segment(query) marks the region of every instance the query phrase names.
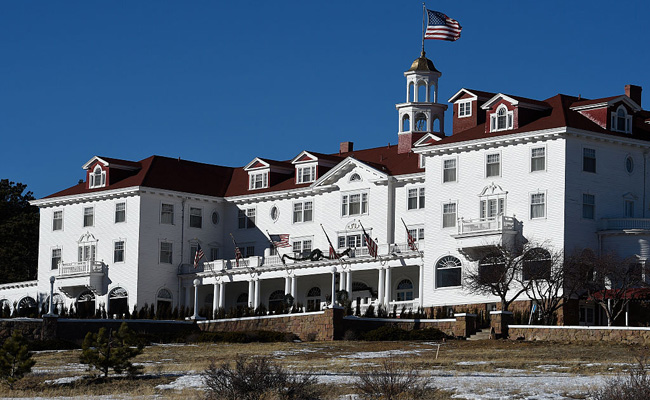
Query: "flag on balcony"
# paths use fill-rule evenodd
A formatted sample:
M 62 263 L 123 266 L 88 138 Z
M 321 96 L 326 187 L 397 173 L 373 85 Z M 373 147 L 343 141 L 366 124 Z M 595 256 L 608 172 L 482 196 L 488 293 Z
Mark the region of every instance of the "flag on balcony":
M 340 255 L 338 254 L 333 246 L 331 241 L 329 237 L 321 224 L 321 227 L 326 237 L 329 244 L 329 258 L 332 259 L 340 259 Z
M 193 262 L 194 269 L 197 269 L 198 268 L 198 264 L 201 258 L 202 258 L 205 256 L 200 244 L 197 243 L 197 248 L 194 259 L 194 264 Z
M 378 248 L 377 244 L 370 236 L 365 230 L 365 229 L 361 223 L 360 223 L 363 232 L 364 240 L 368 249 L 370 256 L 377 258 L 378 252 Z
M 406 230 L 407 236 L 408 245 L 411 251 L 418 251 L 416 240 L 414 238 L 411 234 L 403 219 L 402 220 L 402 221 Z
M 239 267 L 239 260 L 243 258 L 243 256 L 235 240 L 233 235 L 230 233 L 231 238 L 234 246 L 235 260 L 236 267 Z
M 269 234 L 269 236 L 274 247 L 279 248 L 291 247 L 291 245 L 289 241 L 289 234 Z

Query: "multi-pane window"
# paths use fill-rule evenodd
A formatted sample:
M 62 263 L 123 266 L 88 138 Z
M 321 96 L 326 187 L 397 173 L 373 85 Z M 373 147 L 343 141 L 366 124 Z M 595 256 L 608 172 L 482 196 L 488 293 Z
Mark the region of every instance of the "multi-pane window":
M 506 107 L 503 105 L 498 108 L 497 112 L 492 114 L 490 117 L 490 121 L 491 131 L 497 131 L 509 129 L 513 129 L 514 125 L 513 123 L 514 117 L 513 111 L 508 111 Z
M 422 227 L 409 227 L 408 229 L 408 233 L 415 241 L 424 240 L 424 228 Z M 408 237 L 407 240 L 408 242 Z
M 611 113 L 611 129 L 615 131 L 631 133 L 632 120 L 632 116 L 628 114 L 624 106 L 619 106 L 616 112 Z
M 58 269 L 59 264 L 61 261 L 61 249 L 57 248 L 58 249 L 52 249 L 51 260 L 51 269 Z
M 213 261 L 220 259 L 219 256 L 219 248 L 212 247 L 211 249 L 210 247 L 210 260 Z
M 500 153 L 495 153 L 493 154 L 487 154 L 486 159 L 486 177 L 500 176 Z
M 301 202 L 294 203 L 293 218 L 293 222 L 296 223 L 305 222 L 309 222 L 313 220 L 313 201 L 305 201 Z
M 628 218 L 634 218 L 634 201 L 632 200 L 625 200 L 625 217 Z
M 362 243 L 361 234 L 350 234 L 338 236 L 338 248 L 343 248 L 347 247 L 352 248 L 361 247 Z
M 87 261 L 95 261 L 96 257 L 96 243 L 81 243 L 78 247 L 78 262 Z
M 408 189 L 408 193 L 407 206 L 408 210 L 420 209 L 425 207 L 425 187 L 415 188 Z
M 255 246 L 249 245 L 245 246 L 243 246 L 241 250 L 242 252 L 243 257 L 251 257 L 255 255 Z
M 123 262 L 124 262 L 125 258 L 125 242 L 123 241 L 115 241 L 114 244 L 114 263 Z
M 355 194 L 347 194 L 342 196 L 342 216 L 348 216 L 359 215 L 368 213 L 368 197 L 367 193 L 357 193 Z
M 408 279 L 403 279 L 398 283 L 396 293 L 397 301 L 409 301 L 413 300 L 414 296 L 414 287 L 412 281 Z
M 89 185 L 90 188 L 102 187 L 105 186 L 106 182 L 106 172 L 102 170 L 102 168 L 101 167 L 97 165 L 92 172 L 89 177 L 90 180 Z
M 173 256 L 173 244 L 170 242 L 160 242 L 160 263 L 172 264 Z
M 583 171 L 588 172 L 596 172 L 596 153 L 595 149 L 587 148 L 583 148 Z
M 126 216 L 126 204 L 125 202 L 115 203 L 115 223 L 125 222 Z
M 312 166 L 308 166 L 300 167 L 297 168 L 297 183 L 304 183 L 311 182 L 315 181 L 316 172 L 316 168 L 313 164 Z
M 457 178 L 456 159 L 448 159 L 443 161 L 443 182 L 456 182 Z
M 161 207 L 161 218 L 160 220 L 162 224 L 173 224 L 174 222 L 174 205 L 172 204 L 167 204 L 163 203 Z
M 60 210 L 58 211 L 54 211 L 53 214 L 53 226 L 52 228 L 54 231 L 63 229 L 63 212 L 64 211 Z
M 249 189 L 255 189 L 264 188 L 268 187 L 268 172 L 263 172 L 259 173 L 251 173 L 249 176 Z
M 458 258 L 451 256 L 445 256 L 436 263 L 436 287 L 448 287 L 461 286 L 462 268 L 461 262 Z
M 250 209 L 238 210 L 238 225 L 239 229 L 249 229 L 255 227 L 255 216 L 256 212 L 254 208 L 248 208 Z
M 545 162 L 545 147 L 540 147 L 538 148 L 531 148 L 531 172 L 542 171 L 546 169 Z
M 545 202 L 545 193 L 532 193 L 530 199 L 530 218 L 544 218 L 545 216 L 546 205 Z
M 93 226 L 94 220 L 94 208 L 92 207 L 85 207 L 84 209 L 83 224 L 84 227 Z
M 304 239 L 302 240 L 294 240 L 292 243 L 292 248 L 293 252 L 296 256 L 303 257 L 309 254 L 312 250 L 312 240 L 310 239 Z
M 458 116 L 461 117 L 466 117 L 471 116 L 471 111 L 472 111 L 471 107 L 472 103 L 471 101 L 466 101 L 462 102 L 459 102 L 458 107 L 459 105 L 459 111 Z
M 457 214 L 456 203 L 448 203 L 443 205 L 443 228 L 452 227 L 456 226 Z
M 199 208 L 190 207 L 189 214 L 190 212 L 190 222 L 189 220 L 190 227 L 197 228 L 201 228 L 202 226 L 202 210 L 203 209 Z
M 505 214 L 505 198 L 501 197 L 496 198 L 492 198 L 483 200 L 480 201 L 480 219 L 489 219 L 494 218 L 501 214 Z
M 586 219 L 594 219 L 595 217 L 595 196 L 591 194 L 583 194 L 583 198 L 582 217 Z

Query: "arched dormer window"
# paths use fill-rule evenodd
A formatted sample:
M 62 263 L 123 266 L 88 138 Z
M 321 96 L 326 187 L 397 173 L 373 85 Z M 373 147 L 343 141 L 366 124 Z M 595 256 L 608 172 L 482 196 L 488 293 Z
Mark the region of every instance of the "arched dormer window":
M 623 105 L 620 105 L 615 112 L 611 113 L 611 130 L 621 132 L 627 133 L 631 133 L 632 120 L 632 116 L 628 115 L 627 111 Z
M 491 124 L 491 132 L 505 130 L 513 129 L 513 120 L 514 116 L 513 111 L 509 111 L 506 106 L 502 104 L 497 109 L 497 111 L 490 116 Z
M 106 183 L 106 173 L 98 164 L 94 169 L 92 173 L 90 174 L 90 178 L 89 187 L 91 188 L 104 187 Z
M 407 114 L 405 114 L 402 118 L 402 132 L 406 132 L 410 131 L 410 116 Z
M 417 113 L 416 116 L 415 121 L 414 130 L 420 132 L 426 132 L 427 130 L 427 118 L 425 114 L 423 113 Z

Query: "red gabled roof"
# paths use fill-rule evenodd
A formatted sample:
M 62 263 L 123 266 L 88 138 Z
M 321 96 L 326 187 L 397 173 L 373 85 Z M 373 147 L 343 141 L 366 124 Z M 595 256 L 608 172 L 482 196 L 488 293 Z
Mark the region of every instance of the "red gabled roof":
M 605 103 L 610 101 L 619 97 L 621 97 L 621 95 L 616 95 L 618 96 L 611 96 L 609 97 L 590 100 L 587 99 L 575 102 L 570 106 L 574 107 L 578 107 L 590 105 L 594 104 Z

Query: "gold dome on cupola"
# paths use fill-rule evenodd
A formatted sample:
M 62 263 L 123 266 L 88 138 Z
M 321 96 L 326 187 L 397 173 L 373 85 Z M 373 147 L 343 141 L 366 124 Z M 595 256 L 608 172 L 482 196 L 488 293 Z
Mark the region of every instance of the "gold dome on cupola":
M 411 68 L 407 71 L 431 72 L 439 72 L 435 67 L 432 61 L 425 57 L 426 53 L 423 49 L 420 57 L 413 61 Z

